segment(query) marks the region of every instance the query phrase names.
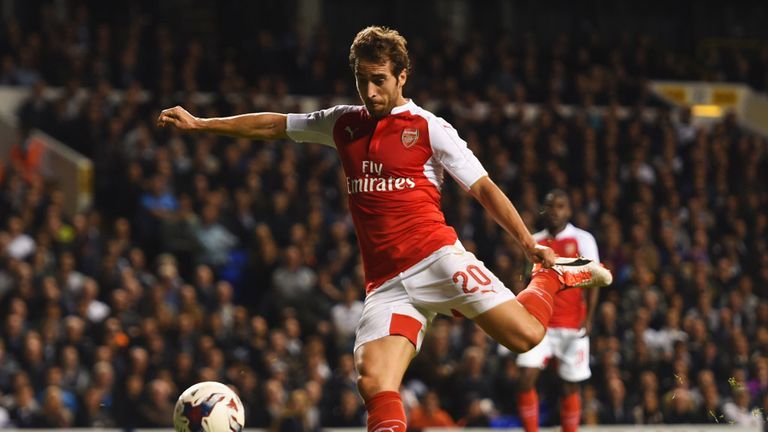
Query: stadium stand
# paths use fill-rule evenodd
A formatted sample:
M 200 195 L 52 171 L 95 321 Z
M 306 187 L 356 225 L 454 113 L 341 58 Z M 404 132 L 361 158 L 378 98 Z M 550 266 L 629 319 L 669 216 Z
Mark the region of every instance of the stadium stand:
M 355 391 L 355 371 L 350 352 L 362 303 L 362 269 L 334 152 L 323 146 L 182 135 L 153 127 L 158 110 L 178 103 L 205 117 L 255 111 L 300 111 L 299 95 L 312 96 L 319 106 L 355 100 L 343 44 L 333 44 L 326 28 L 309 35 L 296 30 L 259 30 L 236 51 L 220 53 L 195 40 L 172 35 L 170 28 L 133 9 L 116 20 L 101 20 L 106 12 L 88 3 L 30 2 L 0 24 L 0 85 L 30 87 L 31 95 L 17 110 L 22 130 L 41 129 L 94 161 L 94 206 L 82 212 L 65 212 L 66 197 L 57 186 L 33 180 L 12 159 L 0 163 L 0 427 L 170 427 L 173 402 L 182 389 L 200 380 L 215 380 L 237 385 L 250 427 L 271 427 L 291 417 L 307 429 L 365 426 L 364 408 Z M 648 79 L 725 80 L 747 83 L 760 92 L 768 89 L 768 42 L 738 50 L 713 46 L 696 55 L 682 54 L 643 34 L 602 41 L 596 31 L 539 42 L 536 35 L 491 37 L 477 31 L 461 42 L 439 33 L 414 37 L 410 48 L 417 67 L 406 93 L 453 124 L 513 201 L 531 228 L 537 227 L 543 194 L 557 186 L 572 195 L 575 224 L 595 233 L 604 262 L 616 275 L 614 286 L 603 291 L 592 333 L 592 378 L 583 389 L 584 425 L 722 423 L 764 425 L 768 396 L 768 141 L 739 127 L 732 113 L 706 128 L 697 126 L 688 110 L 674 110 L 650 94 Z M 469 320 L 437 318 L 401 390 L 408 410 L 430 427 L 429 419 L 467 427 L 516 426 L 514 391 L 518 370 L 512 355 L 503 355 Z M 524 283 L 526 264 L 522 254 L 456 185 L 447 184 L 443 195 L 445 214 L 465 243 L 511 287 Z M 544 422 L 556 425 L 557 391 L 541 392 Z M 37 97 L 48 85 L 62 89 L 56 98 Z M 545 375 L 539 386 L 554 389 Z M 26 155 L 22 136 L 16 153 Z

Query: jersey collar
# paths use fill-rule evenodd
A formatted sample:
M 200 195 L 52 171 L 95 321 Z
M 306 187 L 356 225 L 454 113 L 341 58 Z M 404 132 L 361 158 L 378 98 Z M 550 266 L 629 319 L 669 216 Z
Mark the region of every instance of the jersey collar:
M 569 222 L 562 231 L 561 231 L 554 236 L 553 237 L 551 233 L 547 228 L 546 231 L 547 237 L 557 239 L 568 236 L 569 235 L 571 230 L 575 227 Z
M 408 99 L 406 103 L 402 105 L 394 107 L 389 114 L 392 115 L 403 113 L 409 111 L 413 111 L 413 110 L 416 106 L 412 99 Z

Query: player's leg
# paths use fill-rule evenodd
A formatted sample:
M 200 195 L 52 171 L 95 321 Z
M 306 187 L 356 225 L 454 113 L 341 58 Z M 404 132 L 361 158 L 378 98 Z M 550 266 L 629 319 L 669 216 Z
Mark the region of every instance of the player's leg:
M 428 324 L 435 314 L 419 309 L 413 305 L 399 277 L 386 283 L 367 296 L 364 304 L 363 313 L 357 329 L 354 353 L 356 366 L 359 374 L 358 389 L 365 403 L 368 414 L 368 431 L 406 432 L 406 418 L 399 392 L 400 383 L 407 367 L 422 342 Z
M 558 373 L 563 382 L 562 388 L 563 392 L 560 411 L 561 415 L 561 423 L 563 432 L 576 432 L 580 423 L 581 413 L 580 383 L 592 377 L 589 365 L 589 352 L 590 346 L 589 337 L 585 336 L 580 330 L 572 329 L 557 329 L 552 332 L 554 337 L 553 341 L 558 345 L 556 355 L 559 360 Z
M 388 336 L 365 343 L 355 351 L 355 362 L 359 374 L 358 383 L 358 389 L 365 403 L 368 414 L 368 431 L 373 432 L 379 430 L 398 432 L 405 432 L 407 427 L 404 407 L 398 391 L 404 374 L 416 351 L 412 342 L 402 335 Z
M 576 432 L 580 423 L 581 412 L 580 383 L 575 383 L 566 381 L 562 381 L 562 388 L 563 394 L 561 400 L 560 414 L 562 429 L 563 432 Z
M 541 341 L 545 333 L 545 327 L 518 301 L 513 299 L 477 316 L 473 320 L 492 338 L 512 351 L 517 353 L 529 351 Z
M 532 349 L 524 353 L 519 354 L 516 359 L 516 363 L 520 369 L 520 377 L 518 383 L 517 404 L 519 413 L 523 427 L 526 432 L 533 432 L 538 431 L 539 415 L 539 406 L 538 395 L 536 391 L 536 382 L 542 369 L 545 368 L 549 360 L 552 356 L 552 348 L 549 337 L 549 333 L 547 333 L 541 343 Z
M 554 297 L 559 290 L 575 286 L 594 289 L 611 284 L 612 274 L 597 262 L 581 258 L 558 258 L 553 269 L 543 269 L 539 265 L 535 266 L 531 280 L 527 287 L 513 299 L 497 305 L 473 318 L 490 336 L 513 351 L 522 352 L 528 351 L 540 342 L 543 338 L 554 309 Z M 492 280 L 497 280 L 494 275 Z
M 512 351 L 523 352 L 537 350 L 549 350 L 544 359 L 551 356 L 552 347 L 548 344 L 541 343 L 545 336 L 547 326 L 554 310 L 554 298 L 557 292 L 565 287 L 564 281 L 573 286 L 598 287 L 610 283 L 611 274 L 597 264 L 587 260 L 561 259 L 554 269 L 535 268 L 530 284 L 516 298 L 503 283 L 469 252 L 450 254 L 438 260 L 427 269 L 419 274 L 403 280 L 407 290 L 409 285 L 421 287 L 417 296 L 414 290 L 415 302 L 431 310 L 461 314 L 472 319 L 491 337 Z M 537 377 L 529 376 L 528 391 L 520 393 L 522 406 L 521 413 L 527 431 L 536 431 L 538 427 L 538 398 L 533 387 Z M 538 364 L 527 365 L 532 368 L 542 366 Z
M 535 387 L 540 373 L 540 369 L 531 367 L 521 367 L 518 385 L 517 406 L 522 425 L 525 432 L 534 432 L 538 431 L 539 407 L 538 395 Z
M 541 342 L 544 337 L 548 323 L 553 311 L 554 296 L 563 286 L 559 276 L 553 269 L 540 269 L 533 273 L 531 283 L 517 297 L 497 305 L 473 318 L 476 323 L 492 338 L 514 352 L 525 352 L 530 350 Z

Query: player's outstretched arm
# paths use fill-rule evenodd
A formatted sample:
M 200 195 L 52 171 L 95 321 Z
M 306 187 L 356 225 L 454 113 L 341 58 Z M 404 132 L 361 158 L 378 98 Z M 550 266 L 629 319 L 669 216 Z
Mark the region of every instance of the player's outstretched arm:
M 157 126 L 162 127 L 171 126 L 183 131 L 207 132 L 219 135 L 223 135 L 256 140 L 263 140 L 286 139 L 287 115 L 275 113 L 253 113 L 221 118 L 197 118 L 179 105 L 162 111 L 157 120 Z
M 540 262 L 544 268 L 550 268 L 554 263 L 555 255 L 552 249 L 537 244 L 513 204 L 491 179 L 487 176 L 483 176 L 470 187 L 470 192 L 492 216 L 497 223 L 514 237 L 523 248 L 530 259 L 534 262 Z

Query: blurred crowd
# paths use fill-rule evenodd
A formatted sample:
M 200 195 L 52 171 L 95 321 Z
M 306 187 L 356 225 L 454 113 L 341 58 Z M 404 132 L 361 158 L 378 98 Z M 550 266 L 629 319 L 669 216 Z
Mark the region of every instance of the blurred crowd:
M 13 158 L 4 162 L 0 197 L 0 427 L 169 427 L 174 399 L 188 385 L 209 379 L 234 385 L 246 406 L 246 426 L 296 430 L 365 425 L 364 408 L 357 394 L 351 349 L 364 295 L 362 269 L 337 158 L 331 148 L 286 142 L 260 143 L 202 135 L 184 135 L 153 127 L 158 110 L 179 103 L 201 117 L 256 111 L 297 112 L 296 94 L 316 94 L 326 104 L 355 100 L 343 46 L 331 47 L 323 36 L 259 34 L 259 63 L 246 71 L 233 59 L 214 58 L 199 43 L 174 40 L 165 28 L 136 20 L 123 29 L 90 21 L 88 8 L 78 7 L 65 22 L 45 7 L 34 32 L 8 22 L 0 26 L 0 84 L 31 86 L 30 98 L 18 109 L 21 127 Z M 694 64 L 652 45 L 647 38 L 601 42 L 595 36 L 580 42 L 563 38 L 541 47 L 532 36 L 521 39 L 474 37 L 463 43 L 427 36 L 409 41 L 416 68 L 405 94 L 453 123 L 532 229 L 538 228 L 543 194 L 558 187 L 571 194 L 574 224 L 595 234 L 604 264 L 614 272 L 615 284 L 604 291 L 591 329 L 593 378 L 583 388 L 583 421 L 588 424 L 729 423 L 763 425 L 768 398 L 768 141 L 740 128 L 731 113 L 712 127 L 695 127 L 689 110 L 670 110 L 652 99 L 645 84 L 648 77 L 732 79 L 764 87 L 768 49 L 754 60 L 733 63 L 711 55 Z M 516 362 L 470 321 L 441 316 L 434 323 L 401 389 L 413 427 L 515 425 Z M 527 266 L 521 252 L 470 197 L 448 180 L 443 193 L 444 211 L 463 241 L 512 289 L 524 286 Z M 95 161 L 95 206 L 87 211 L 68 215 L 63 204 L 70 198 L 25 165 L 29 128 L 42 128 Z M 556 424 L 557 382 L 545 377 L 540 383 L 544 421 Z M 59 97 L 46 97 L 46 81 L 63 87 Z M 192 96 L 199 89 L 216 91 L 206 104 Z M 534 113 L 523 108 L 529 102 L 540 103 Z M 575 108 L 566 116 L 564 102 Z

